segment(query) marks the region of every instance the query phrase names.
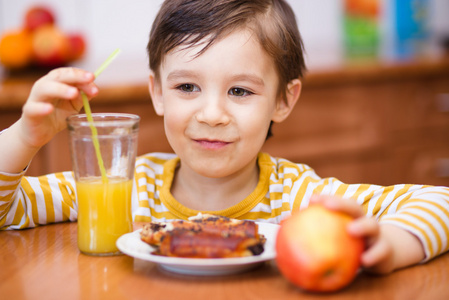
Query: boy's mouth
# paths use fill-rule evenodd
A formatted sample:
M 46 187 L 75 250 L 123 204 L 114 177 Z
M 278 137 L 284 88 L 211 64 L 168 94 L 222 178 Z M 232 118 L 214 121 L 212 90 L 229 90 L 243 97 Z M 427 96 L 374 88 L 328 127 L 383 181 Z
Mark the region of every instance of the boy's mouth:
M 199 139 L 194 139 L 195 142 L 199 144 L 202 148 L 209 149 L 220 149 L 224 147 L 229 144 L 231 143 L 229 142 L 217 140 Z

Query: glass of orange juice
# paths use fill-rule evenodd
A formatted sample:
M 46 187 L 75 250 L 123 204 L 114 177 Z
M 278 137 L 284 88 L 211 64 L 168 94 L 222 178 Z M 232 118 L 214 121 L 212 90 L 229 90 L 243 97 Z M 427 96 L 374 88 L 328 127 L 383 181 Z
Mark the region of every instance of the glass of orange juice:
M 81 252 L 86 254 L 101 256 L 120 254 L 115 241 L 122 235 L 132 231 L 131 199 L 137 147 L 137 139 L 140 117 L 136 115 L 115 113 L 98 113 L 92 114 L 93 122 L 89 122 L 86 115 L 73 115 L 67 119 L 70 136 L 70 148 L 75 179 L 78 205 L 78 246 Z

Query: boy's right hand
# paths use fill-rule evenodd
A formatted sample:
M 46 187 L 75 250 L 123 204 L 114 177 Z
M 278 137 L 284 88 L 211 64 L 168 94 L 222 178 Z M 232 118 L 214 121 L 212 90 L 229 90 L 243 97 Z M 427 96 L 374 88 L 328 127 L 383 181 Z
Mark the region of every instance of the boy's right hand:
M 81 95 L 81 90 L 85 93 L 89 99 L 97 95 L 98 89 L 93 82 L 95 78 L 94 74 L 80 69 L 68 67 L 53 70 L 35 82 L 32 88 L 28 99 L 23 108 L 22 115 L 19 121 L 20 126 L 19 135 L 23 143 L 35 148 L 39 148 L 47 143 L 60 131 L 66 127 L 66 118 L 71 115 L 78 113 L 83 106 Z

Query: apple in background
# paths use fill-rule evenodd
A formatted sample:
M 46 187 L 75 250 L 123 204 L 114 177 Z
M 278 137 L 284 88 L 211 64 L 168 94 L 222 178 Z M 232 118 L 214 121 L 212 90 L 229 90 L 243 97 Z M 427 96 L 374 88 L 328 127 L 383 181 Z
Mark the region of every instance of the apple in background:
M 49 8 L 42 6 L 36 6 L 32 7 L 28 10 L 27 11 L 25 15 L 25 28 L 30 31 L 33 31 L 42 26 L 47 25 L 53 25 L 55 22 L 55 18 L 53 13 Z
M 312 204 L 307 208 L 297 212 L 282 222 L 276 239 L 277 265 L 281 273 L 291 282 L 303 290 L 315 292 L 327 292 L 336 291 L 343 288 L 351 283 L 355 277 L 360 266 L 360 258 L 364 248 L 364 239 L 350 236 L 346 228 L 353 218 L 342 213 L 329 210 L 320 204 Z
M 70 47 L 68 38 L 63 32 L 53 25 L 45 25 L 36 29 L 33 35 L 32 40 L 34 59 L 35 63 L 39 66 L 48 67 L 58 67 L 67 63 L 69 56 L 69 51 Z
M 69 43 L 69 55 L 68 60 L 70 61 L 74 61 L 79 59 L 82 58 L 86 50 L 86 45 L 84 37 L 80 34 L 69 34 L 67 36 Z
M 54 68 L 62 66 L 79 59 L 86 53 L 86 43 L 83 35 L 78 33 L 66 34 L 56 24 L 55 16 L 50 8 L 40 5 L 36 5 L 29 8 L 24 16 L 22 28 L 14 31 L 5 33 L 0 36 L 0 63 L 6 67 L 12 69 L 28 68 L 32 65 L 47 68 Z

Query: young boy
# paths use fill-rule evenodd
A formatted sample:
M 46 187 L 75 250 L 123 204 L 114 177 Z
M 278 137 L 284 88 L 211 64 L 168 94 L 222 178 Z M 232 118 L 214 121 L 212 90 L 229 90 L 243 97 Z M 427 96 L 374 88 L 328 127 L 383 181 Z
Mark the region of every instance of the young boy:
M 362 258 L 363 267 L 371 272 L 383 273 L 428 260 L 448 250 L 449 220 L 449 188 L 400 184 L 388 187 L 363 184 L 345 184 L 333 178 L 319 178 L 310 167 L 260 153 L 260 149 L 269 134 L 271 123 L 285 120 L 299 98 L 302 78 L 305 69 L 302 44 L 293 12 L 284 0 L 200 0 L 194 1 L 166 0 L 154 22 L 148 45 L 151 73 L 149 80 L 149 89 L 156 112 L 164 117 L 166 135 L 176 155 L 155 153 L 145 155 L 137 159 L 133 195 L 133 218 L 138 221 L 185 219 L 201 211 L 236 218 L 278 223 L 293 211 L 309 206 L 310 201 L 320 202 L 332 209 L 347 212 L 356 218 L 347 229 L 352 235 L 364 237 L 368 243 Z M 22 117 L 0 136 L 0 226 L 4 229 L 33 227 L 42 224 L 76 219 L 77 204 L 72 172 L 53 174 L 37 178 L 25 177 L 24 171 L 37 151 L 65 126 L 65 117 L 79 112 L 82 107 L 79 91 L 83 91 L 91 98 L 98 93 L 92 73 L 72 68 L 62 68 L 53 71 L 36 82 L 24 107 Z

